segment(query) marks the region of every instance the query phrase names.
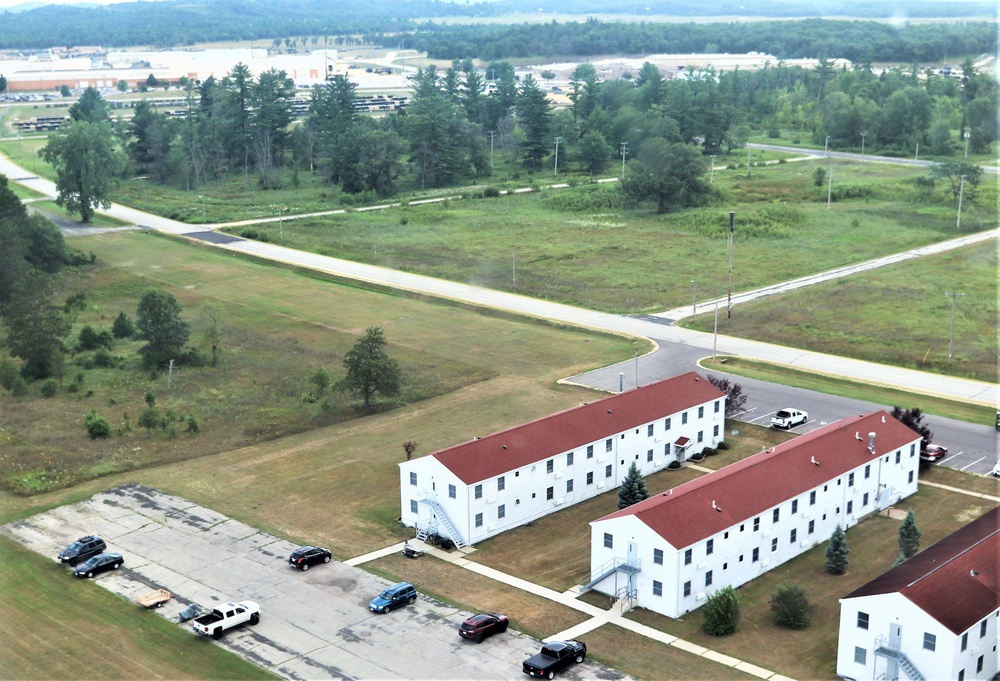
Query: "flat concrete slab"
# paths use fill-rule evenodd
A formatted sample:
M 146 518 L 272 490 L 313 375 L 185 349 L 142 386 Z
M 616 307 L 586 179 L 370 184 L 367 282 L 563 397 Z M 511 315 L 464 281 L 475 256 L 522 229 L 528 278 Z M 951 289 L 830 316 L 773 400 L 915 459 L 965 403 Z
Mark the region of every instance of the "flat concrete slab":
M 389 583 L 361 569 L 335 561 L 303 572 L 289 568 L 285 560 L 293 544 L 185 500 L 135 483 L 103 492 L 80 503 L 58 508 L 0 527 L 0 531 L 39 553 L 55 560 L 56 553 L 81 535 L 98 534 L 126 558 L 124 568 L 97 576 L 96 583 L 133 601 L 151 589 L 167 589 L 174 597 L 155 612 L 176 623 L 181 610 L 192 602 L 206 609 L 226 601 L 253 600 L 261 604 L 261 624 L 231 630 L 218 642 L 190 633 L 189 645 L 220 645 L 286 679 L 521 679 L 521 662 L 538 651 L 541 642 L 512 630 L 478 645 L 460 638 L 456 628 L 470 614 L 422 595 L 413 604 L 384 615 L 370 613 L 367 603 Z M 561 679 L 622 679 L 621 673 L 588 660 L 559 674 Z

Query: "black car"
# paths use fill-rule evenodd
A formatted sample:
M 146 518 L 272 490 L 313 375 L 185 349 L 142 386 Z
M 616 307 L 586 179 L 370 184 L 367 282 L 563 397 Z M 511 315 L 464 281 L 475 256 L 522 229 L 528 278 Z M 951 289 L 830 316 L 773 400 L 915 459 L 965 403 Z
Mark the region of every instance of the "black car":
M 88 559 L 87 561 L 78 565 L 74 571 L 74 576 L 90 578 L 99 573 L 111 569 L 119 569 L 124 562 L 122 555 L 118 553 L 102 553 Z
M 332 555 L 328 548 L 308 546 L 304 546 L 299 548 L 292 552 L 288 559 L 288 563 L 293 567 L 301 569 L 304 571 L 308 570 L 311 565 L 319 563 L 328 563 L 332 560 Z
M 73 566 L 92 557 L 105 551 L 107 546 L 104 540 L 97 536 L 86 536 L 80 538 L 58 554 L 58 558 L 60 562 Z

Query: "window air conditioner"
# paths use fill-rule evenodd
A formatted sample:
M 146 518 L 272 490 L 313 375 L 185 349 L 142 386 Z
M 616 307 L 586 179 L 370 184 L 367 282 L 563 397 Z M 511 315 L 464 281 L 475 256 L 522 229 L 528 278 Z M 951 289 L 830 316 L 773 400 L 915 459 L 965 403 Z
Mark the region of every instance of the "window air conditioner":
M 488 504 L 492 504 L 496 502 L 496 497 L 494 496 L 489 496 L 491 497 L 487 497 L 486 501 Z
M 554 502 L 556 506 L 562 505 L 564 502 L 564 498 L 556 498 Z

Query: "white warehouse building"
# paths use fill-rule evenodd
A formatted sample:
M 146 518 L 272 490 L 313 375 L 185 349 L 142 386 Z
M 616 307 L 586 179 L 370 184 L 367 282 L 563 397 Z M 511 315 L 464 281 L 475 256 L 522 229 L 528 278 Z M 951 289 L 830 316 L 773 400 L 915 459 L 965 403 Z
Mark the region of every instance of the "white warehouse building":
M 633 461 L 644 475 L 663 469 L 674 461 L 682 461 L 709 446 L 714 447 L 724 438 L 725 394 L 695 372 L 691 372 L 593 402 L 497 433 L 472 440 L 423 457 L 400 463 L 401 523 L 415 528 L 420 539 L 434 534 L 451 539 L 458 547 L 473 544 L 619 486 Z
M 945 679 L 964 681 L 995 679 L 1000 669 L 998 653 L 1000 599 L 1000 507 L 995 507 L 982 516 L 841 599 L 837 675 L 850 681 L 875 679 L 919 681 Z
M 842 419 L 597 520 L 591 523 L 591 588 L 675 619 L 701 606 L 707 595 L 725 586 L 738 587 L 827 540 L 838 524 L 846 530 L 865 516 L 885 508 L 916 492 L 921 436 L 882 410 L 866 415 Z

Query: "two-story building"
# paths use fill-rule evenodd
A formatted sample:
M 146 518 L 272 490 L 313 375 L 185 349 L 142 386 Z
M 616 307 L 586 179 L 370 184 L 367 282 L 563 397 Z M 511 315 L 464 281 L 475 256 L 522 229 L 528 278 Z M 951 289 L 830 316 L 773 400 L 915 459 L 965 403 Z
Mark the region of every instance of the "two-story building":
M 619 486 L 633 461 L 645 476 L 724 440 L 725 394 L 694 371 L 586 404 L 400 464 L 401 523 L 417 528 L 419 538 L 434 534 L 449 538 L 458 546 L 473 544 Z
M 591 565 L 591 588 L 670 617 L 679 617 L 703 604 L 707 595 L 726 585 L 737 587 L 827 540 L 838 524 L 846 530 L 862 518 L 916 492 L 921 436 L 881 410 L 867 415 L 845 418 L 592 522 Z
M 962 681 L 994 679 L 1000 670 L 998 651 L 1000 601 L 1000 507 L 995 507 L 982 516 L 841 599 L 837 673 L 843 679 L 856 680 L 908 678 L 912 681 L 946 679 Z

